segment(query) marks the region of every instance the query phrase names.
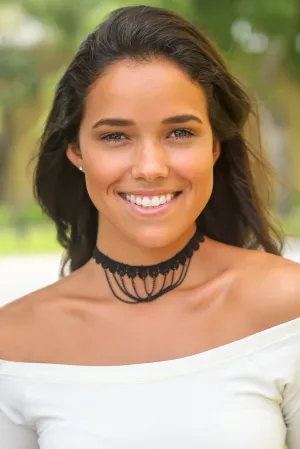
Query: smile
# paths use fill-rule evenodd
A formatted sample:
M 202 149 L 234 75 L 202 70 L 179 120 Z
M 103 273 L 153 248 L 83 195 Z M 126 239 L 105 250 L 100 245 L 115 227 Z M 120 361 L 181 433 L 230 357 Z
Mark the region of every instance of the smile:
M 175 193 L 171 193 L 160 195 L 150 196 L 134 195 L 130 195 L 125 193 L 121 193 L 120 196 L 125 199 L 129 202 L 133 204 L 147 208 L 150 208 L 157 207 L 166 203 L 172 200 L 175 196 L 179 194 L 181 192 L 173 192 Z

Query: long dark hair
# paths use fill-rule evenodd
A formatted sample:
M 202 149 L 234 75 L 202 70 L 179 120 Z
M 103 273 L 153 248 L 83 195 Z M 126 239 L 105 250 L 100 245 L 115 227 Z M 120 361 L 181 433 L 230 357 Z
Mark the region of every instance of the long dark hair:
M 66 263 L 70 262 L 70 272 L 82 267 L 91 257 L 96 242 L 98 225 L 98 212 L 88 195 L 83 174 L 67 159 L 66 152 L 68 144 L 77 140 L 84 109 L 85 98 L 94 81 L 114 62 L 127 58 L 139 61 L 147 61 L 157 57 L 164 57 L 174 62 L 204 89 L 207 99 L 209 116 L 214 138 L 221 142 L 221 154 L 214 167 L 214 184 L 212 194 L 206 206 L 197 219 L 202 232 L 210 238 L 234 246 L 262 250 L 273 254 L 282 255 L 283 239 L 271 218 L 269 208 L 258 191 L 251 162 L 251 158 L 263 169 L 265 180 L 271 174 L 270 165 L 259 152 L 253 149 L 245 137 L 244 128 L 251 114 L 256 117 L 256 112 L 253 101 L 240 84 L 230 73 L 220 53 L 201 30 L 175 12 L 162 8 L 141 5 L 125 7 L 115 10 L 84 40 L 71 63 L 57 85 L 52 107 L 43 132 L 34 173 L 34 196 L 41 208 L 55 223 L 58 241 L 66 250 L 60 273 L 61 277 L 65 276 Z

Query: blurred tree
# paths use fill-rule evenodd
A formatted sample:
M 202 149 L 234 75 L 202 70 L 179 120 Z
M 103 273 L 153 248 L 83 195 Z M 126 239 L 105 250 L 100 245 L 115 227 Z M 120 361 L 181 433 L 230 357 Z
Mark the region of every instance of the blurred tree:
M 223 50 L 228 52 L 240 45 L 243 51 L 257 51 L 254 43 L 264 36 L 269 44 L 262 53 L 268 50 L 272 53 L 279 51 L 281 60 L 294 72 L 300 71 L 300 0 L 236 0 L 185 0 L 151 0 L 146 3 L 164 6 L 182 13 L 190 18 L 193 22 L 207 30 Z M 72 0 L 10 0 L 14 2 L 20 4 L 26 12 L 50 28 L 55 41 L 55 45 L 67 50 L 74 50 L 88 30 L 97 25 L 105 14 L 117 7 L 128 5 L 128 1 L 124 0 L 114 1 L 102 1 L 100 5 L 98 0 L 86 0 L 82 2 L 76 2 Z M 234 36 L 233 27 L 238 23 L 249 24 L 247 29 L 239 28 L 240 34 L 240 41 Z
M 37 90 L 38 82 L 38 78 L 34 59 L 24 52 L 13 52 L 10 50 L 0 52 L 0 93 L 1 115 L 0 144 L 0 201 L 3 200 L 4 188 L 6 181 L 7 167 L 9 152 L 13 144 L 14 128 L 14 124 L 13 113 L 15 108 L 19 105 L 34 101 L 34 97 Z
M 27 13 L 51 29 L 54 41 L 54 45 L 59 48 L 68 52 L 73 52 L 75 47 L 77 47 L 79 43 L 90 29 L 90 25 L 96 17 L 95 25 L 100 22 L 103 16 L 111 10 L 120 6 L 125 1 L 111 1 L 87 0 L 80 2 L 72 0 L 11 0 L 20 4 Z
M 195 23 L 203 27 L 208 31 L 211 36 L 215 38 L 222 50 L 229 51 L 238 44 L 238 40 L 234 37 L 233 27 L 237 22 L 244 23 L 244 28 L 240 27 L 240 39 L 239 43 L 242 44 L 242 50 L 249 52 L 258 50 L 255 46 L 255 42 L 261 37 L 265 36 L 272 47 L 272 41 L 281 42 L 281 46 L 280 50 L 283 54 L 284 62 L 288 64 L 289 68 L 295 73 L 296 67 L 300 72 L 300 0 L 249 0 L 228 0 L 225 2 L 221 0 L 188 0 L 184 3 L 177 0 L 164 0 L 164 6 L 174 7 L 178 10 L 183 9 L 186 15 Z

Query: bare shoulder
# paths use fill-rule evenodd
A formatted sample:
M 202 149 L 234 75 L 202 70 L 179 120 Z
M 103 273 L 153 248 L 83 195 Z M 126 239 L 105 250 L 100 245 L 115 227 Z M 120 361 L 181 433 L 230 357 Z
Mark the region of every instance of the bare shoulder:
M 77 332 L 75 326 L 85 320 L 86 315 L 85 309 L 82 305 L 82 288 L 79 286 L 82 284 L 81 271 L 78 270 L 52 284 L 28 294 L 9 303 L 0 308 L 0 359 L 5 360 L 17 361 L 40 360 L 47 359 L 48 355 L 60 350 L 61 341 L 65 341 L 66 331 L 66 327 L 71 332 Z
M 45 321 L 45 316 L 49 316 L 52 308 L 51 304 L 54 291 L 53 285 L 50 285 L 19 298 L 7 304 L 0 308 L 0 359 L 16 361 L 23 361 L 30 348 L 36 347 L 42 335 L 43 322 Z
M 235 295 L 240 298 L 244 307 L 262 329 L 274 326 L 300 317 L 300 264 L 282 257 L 262 252 L 245 250 L 245 257 L 240 260 L 233 288 Z

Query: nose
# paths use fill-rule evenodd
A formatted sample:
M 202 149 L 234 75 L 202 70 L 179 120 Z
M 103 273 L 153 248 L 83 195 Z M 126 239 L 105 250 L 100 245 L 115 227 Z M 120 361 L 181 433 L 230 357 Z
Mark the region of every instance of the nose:
M 168 176 L 169 170 L 167 162 L 167 155 L 165 150 L 160 143 L 156 142 L 147 142 L 139 145 L 134 154 L 134 158 L 132 168 L 132 176 L 136 179 L 141 178 L 148 181 L 152 181 L 158 178 L 165 178 Z

